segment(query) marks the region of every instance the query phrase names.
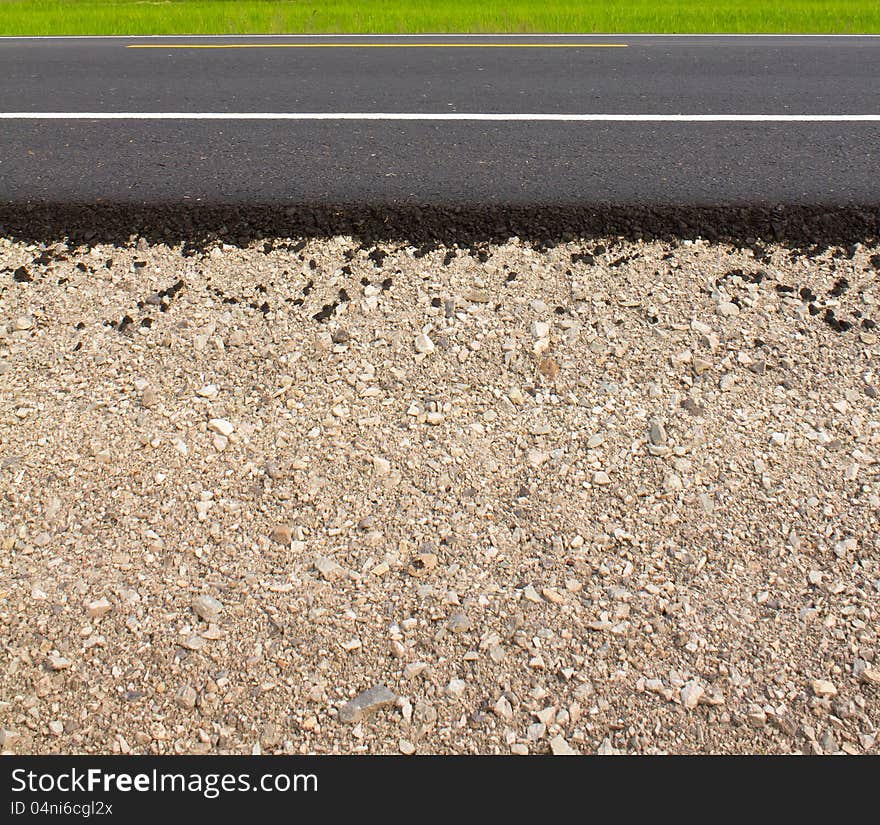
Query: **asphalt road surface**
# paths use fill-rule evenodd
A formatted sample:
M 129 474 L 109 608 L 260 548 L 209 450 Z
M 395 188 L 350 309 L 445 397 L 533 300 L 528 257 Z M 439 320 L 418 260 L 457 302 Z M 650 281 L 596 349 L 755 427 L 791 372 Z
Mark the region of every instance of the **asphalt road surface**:
M 0 39 L 0 202 L 265 204 L 395 202 L 489 204 L 773 205 L 778 204 L 880 205 L 880 36 L 429 36 L 338 36 Z

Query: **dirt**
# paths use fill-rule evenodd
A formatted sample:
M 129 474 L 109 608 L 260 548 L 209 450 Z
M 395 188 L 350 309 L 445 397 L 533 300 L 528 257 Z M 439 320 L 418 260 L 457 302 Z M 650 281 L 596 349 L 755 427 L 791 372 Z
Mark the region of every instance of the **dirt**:
M 13 753 L 546 753 L 875 753 L 880 712 L 880 541 L 880 342 L 880 248 L 875 243 L 799 247 L 777 242 L 611 237 L 542 244 L 529 240 L 468 244 L 272 237 L 198 247 L 137 240 L 91 245 L 0 240 L 0 613 L 4 659 L 0 680 L 0 747 Z

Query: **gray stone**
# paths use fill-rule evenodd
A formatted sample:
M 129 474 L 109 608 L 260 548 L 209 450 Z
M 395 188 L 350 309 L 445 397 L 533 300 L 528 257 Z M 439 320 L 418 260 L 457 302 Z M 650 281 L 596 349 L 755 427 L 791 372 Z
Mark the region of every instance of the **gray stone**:
M 464 612 L 458 611 L 450 616 L 447 623 L 447 628 L 453 633 L 463 633 L 470 629 L 471 625 L 470 620 Z
M 655 418 L 649 422 L 649 438 L 652 445 L 657 446 L 665 446 L 667 442 L 667 436 L 664 425 L 660 420 Z
M 208 623 L 216 622 L 224 606 L 216 599 L 208 595 L 203 594 L 197 597 L 193 600 L 192 607 L 193 611 L 203 620 Z
M 181 685 L 176 692 L 174 698 L 175 703 L 182 708 L 187 709 L 191 709 L 195 706 L 197 698 L 197 694 L 194 688 L 189 685 Z
M 344 723 L 354 724 L 364 719 L 381 708 L 394 704 L 396 696 L 388 687 L 379 684 L 364 691 L 345 704 L 339 711 L 339 720 Z

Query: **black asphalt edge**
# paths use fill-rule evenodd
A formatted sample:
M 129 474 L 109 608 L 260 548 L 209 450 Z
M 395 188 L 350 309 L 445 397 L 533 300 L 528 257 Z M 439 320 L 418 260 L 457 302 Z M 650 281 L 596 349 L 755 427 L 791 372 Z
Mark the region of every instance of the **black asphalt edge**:
M 507 241 L 511 236 L 542 246 L 576 239 L 617 237 L 628 240 L 675 240 L 699 238 L 736 243 L 775 242 L 797 248 L 875 242 L 880 234 L 880 202 L 875 206 L 829 207 L 792 205 L 771 208 L 756 206 L 675 206 L 551 204 L 523 207 L 489 205 L 329 204 L 210 206 L 205 205 L 57 204 L 0 204 L 0 236 L 30 243 L 66 242 L 81 245 L 104 243 L 124 245 L 143 237 L 147 242 L 174 245 L 184 242 L 197 249 L 221 242 L 241 246 L 267 238 L 315 238 L 347 234 L 364 243 L 397 242 L 471 245 Z

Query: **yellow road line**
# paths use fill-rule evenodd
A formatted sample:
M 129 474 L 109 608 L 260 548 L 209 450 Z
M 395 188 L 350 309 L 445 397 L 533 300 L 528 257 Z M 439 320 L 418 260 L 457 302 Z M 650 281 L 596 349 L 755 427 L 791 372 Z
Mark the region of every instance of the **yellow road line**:
M 355 48 L 359 49 L 374 48 L 537 48 L 545 49 L 550 48 L 627 48 L 628 44 L 616 43 L 482 43 L 461 42 L 461 43 L 261 43 L 235 44 L 130 44 L 125 48 L 132 49 L 238 49 L 283 48 L 305 49 L 310 48 Z

